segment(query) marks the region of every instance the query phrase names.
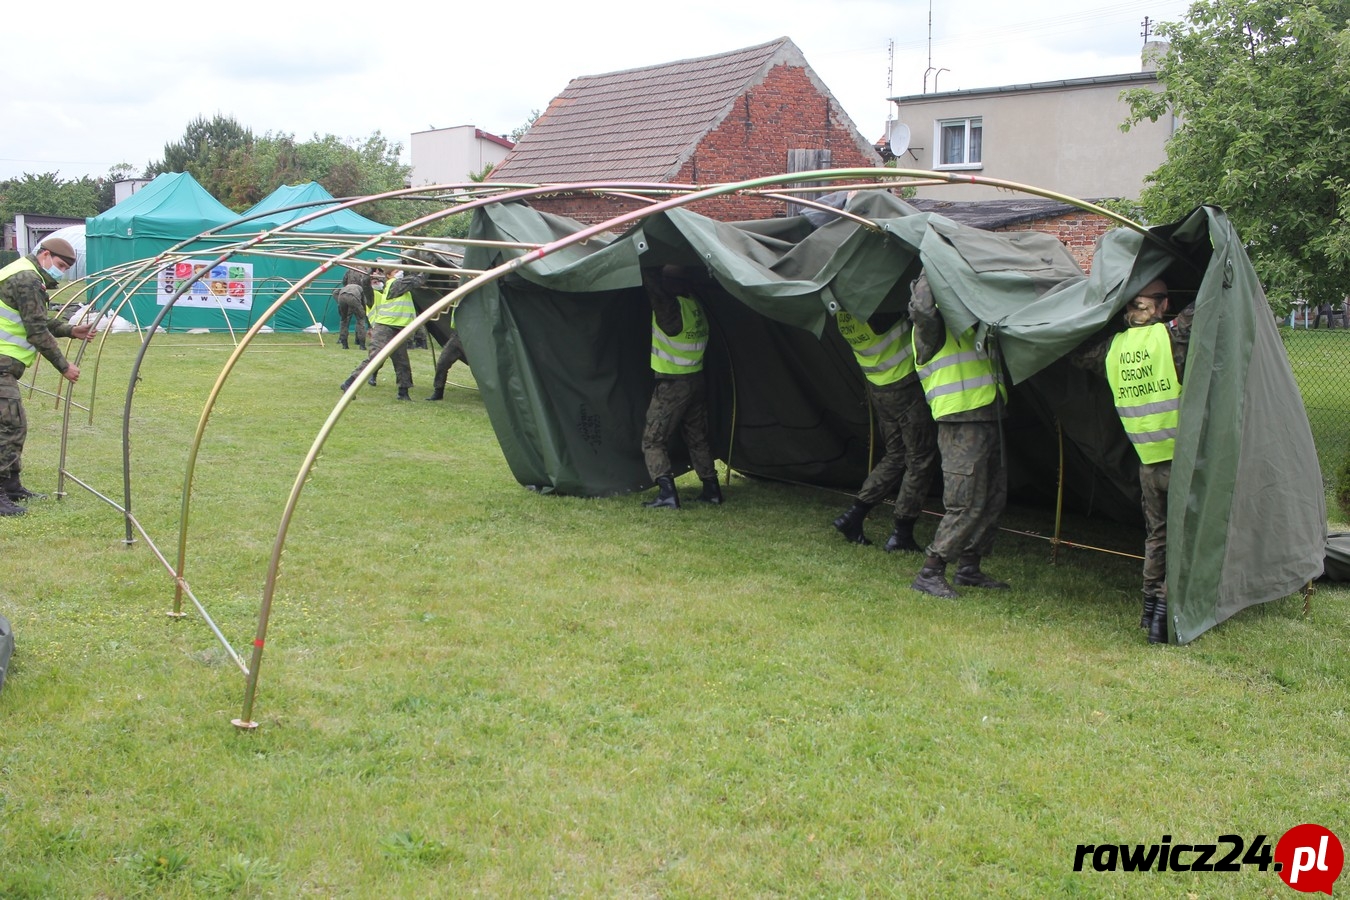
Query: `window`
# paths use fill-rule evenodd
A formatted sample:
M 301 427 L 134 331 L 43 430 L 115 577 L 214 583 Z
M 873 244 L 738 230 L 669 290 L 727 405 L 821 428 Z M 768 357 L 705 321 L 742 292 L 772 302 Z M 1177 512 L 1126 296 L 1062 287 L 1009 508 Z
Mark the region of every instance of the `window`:
M 937 121 L 939 156 L 936 168 L 980 168 L 982 163 L 982 117 L 960 119 L 942 120 Z

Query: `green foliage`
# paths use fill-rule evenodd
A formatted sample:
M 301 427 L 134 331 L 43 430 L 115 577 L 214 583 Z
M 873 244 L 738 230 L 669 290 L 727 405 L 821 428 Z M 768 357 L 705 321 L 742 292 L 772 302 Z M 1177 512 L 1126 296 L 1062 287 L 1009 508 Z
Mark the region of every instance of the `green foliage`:
M 509 138 L 513 143 L 518 143 L 526 134 L 535 122 L 541 115 L 541 111 L 535 108 L 531 112 L 525 123 L 519 126 L 510 133 Z
M 171 172 L 188 172 L 205 185 L 204 179 L 227 165 L 234 152 L 251 146 L 254 139 L 251 130 L 241 125 L 232 117 L 218 114 L 209 120 L 199 116 L 188 123 L 182 139 L 165 145 L 163 159 L 150 165 L 147 170 L 148 177 Z
M 100 200 L 103 186 L 100 181 L 86 177 L 73 181 L 62 181 L 55 172 L 36 175 L 26 173 L 20 177 L 0 182 L 0 221 L 12 222 L 16 214 L 35 214 L 55 216 L 86 217 L 96 215 L 101 211 Z
M 1132 110 L 1131 124 L 1176 113 L 1181 124 L 1168 145 L 1168 159 L 1149 179 L 1140 201 L 1151 222 L 1173 221 L 1203 202 L 1223 207 L 1248 244 L 1247 250 L 1276 309 L 1299 297 L 1314 303 L 1341 300 L 1350 281 L 1350 186 L 1346 175 L 1350 149 L 1350 0 L 1315 0 L 1297 5 L 1278 0 L 1198 0 L 1182 23 L 1163 23 L 1157 32 L 1171 43 L 1159 66 L 1160 92 L 1140 88 L 1125 93 Z
M 384 137 L 379 131 L 364 139 L 343 140 L 333 135 L 314 135 L 310 141 L 297 142 L 293 134 L 269 132 L 259 138 L 231 118 L 218 116 L 209 121 L 199 118 L 190 122 L 181 141 L 166 145 L 164 159 L 150 166 L 150 173 L 189 172 L 211 194 L 234 211 L 243 211 L 285 184 L 303 184 L 314 180 L 338 198 L 370 195 L 403 189 L 412 169 L 399 161 L 403 146 Z M 360 210 L 366 216 L 391 224 L 400 224 L 414 216 L 414 209 L 389 200 Z

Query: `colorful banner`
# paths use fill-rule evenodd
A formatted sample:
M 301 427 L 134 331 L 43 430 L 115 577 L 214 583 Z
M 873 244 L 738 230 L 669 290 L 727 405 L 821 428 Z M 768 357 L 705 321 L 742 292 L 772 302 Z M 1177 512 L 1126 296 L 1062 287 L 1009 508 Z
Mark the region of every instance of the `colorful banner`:
M 190 287 L 176 303 L 175 308 L 190 307 L 250 311 L 253 303 L 253 264 L 232 262 L 215 266 Z M 158 280 L 157 303 L 162 306 L 167 304 L 174 294 L 193 277 L 194 272 L 206 265 L 206 260 L 183 260 L 164 267 Z

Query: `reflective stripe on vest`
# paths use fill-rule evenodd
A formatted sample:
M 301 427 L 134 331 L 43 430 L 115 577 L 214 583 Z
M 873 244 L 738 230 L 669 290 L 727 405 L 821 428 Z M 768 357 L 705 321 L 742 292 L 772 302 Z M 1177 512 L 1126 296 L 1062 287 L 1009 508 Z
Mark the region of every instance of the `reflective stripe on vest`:
M 37 356 L 37 349 L 28 341 L 27 330 L 22 321 L 20 312 L 0 298 L 0 354 L 16 359 L 26 367 L 32 365 Z M 37 267 L 25 256 L 0 269 L 0 283 L 23 271 L 31 271 L 37 274 Z
M 402 327 L 411 323 L 416 314 L 411 292 L 406 292 L 397 297 L 389 298 L 381 290 L 375 290 L 371 313 L 368 318 L 371 324 L 382 324 L 394 327 Z
M 840 310 L 836 315 L 840 333 L 849 344 L 865 377 L 872 383 L 879 386 L 896 383 L 916 371 L 913 361 L 913 345 L 908 336 L 913 323 L 904 318 L 882 335 L 877 335 L 867 323 L 859 320 L 844 310 Z
M 994 363 L 987 354 L 975 348 L 975 328 L 970 328 L 959 338 L 947 331 L 946 342 L 926 365 L 917 370 L 934 419 L 982 408 L 993 403 L 996 397 L 1006 400 L 1006 388 L 996 379 Z
M 1116 410 L 1127 434 L 1143 463 L 1152 464 L 1172 460 L 1179 423 L 1181 384 L 1177 375 L 1170 338 L 1165 323 L 1156 323 L 1150 326 L 1127 329 L 1112 340 L 1106 364 L 1108 380 L 1111 386 Z
M 678 340 L 667 335 L 660 329 L 654 312 L 652 318 L 651 369 L 658 374 L 692 374 L 701 371 L 709 333 L 708 323 L 699 304 L 692 297 L 678 296 L 683 324 Z

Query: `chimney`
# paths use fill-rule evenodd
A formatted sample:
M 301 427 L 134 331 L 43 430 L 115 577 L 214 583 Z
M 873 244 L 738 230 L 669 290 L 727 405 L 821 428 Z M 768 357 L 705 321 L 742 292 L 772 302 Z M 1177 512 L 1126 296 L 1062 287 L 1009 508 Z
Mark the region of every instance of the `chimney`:
M 1141 58 L 1142 62 L 1141 71 L 1148 72 L 1156 72 L 1158 68 L 1158 62 L 1167 52 L 1170 46 L 1169 42 L 1152 40 L 1145 43 L 1142 50 Z

